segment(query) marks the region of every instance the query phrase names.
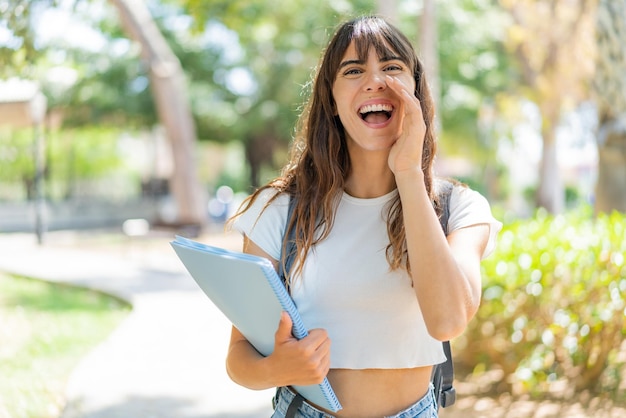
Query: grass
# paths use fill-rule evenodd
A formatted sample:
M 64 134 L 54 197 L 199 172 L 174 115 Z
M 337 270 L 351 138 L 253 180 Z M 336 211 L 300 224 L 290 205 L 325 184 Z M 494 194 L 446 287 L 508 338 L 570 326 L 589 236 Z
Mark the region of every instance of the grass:
M 111 332 L 130 312 L 130 306 L 121 300 L 93 291 L 60 284 L 54 284 L 31 279 L 0 274 L 0 418 L 51 418 L 59 416 L 64 404 L 64 391 L 68 376 L 84 355 L 107 337 Z

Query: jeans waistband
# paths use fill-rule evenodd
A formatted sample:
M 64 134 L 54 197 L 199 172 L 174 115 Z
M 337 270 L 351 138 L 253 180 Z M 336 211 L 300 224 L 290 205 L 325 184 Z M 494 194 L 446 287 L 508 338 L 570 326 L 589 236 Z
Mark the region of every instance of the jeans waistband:
M 404 410 L 384 418 L 437 418 L 437 405 L 434 394 L 434 390 L 431 384 L 427 393 L 414 404 Z M 281 418 L 285 417 L 290 406 L 296 397 L 296 395 L 290 388 L 284 387 L 278 388 L 275 410 L 276 411 L 272 418 Z M 297 418 L 336 418 L 332 415 L 327 413 L 304 401 L 299 407 L 295 416 Z
M 271 417 L 276 418 L 282 418 L 287 416 L 287 412 L 296 398 L 296 394 L 288 387 L 279 387 L 276 396 L 277 398 L 275 407 L 276 413 Z M 297 418 L 335 418 L 335 416 L 329 414 L 304 401 L 299 407 L 295 416 Z

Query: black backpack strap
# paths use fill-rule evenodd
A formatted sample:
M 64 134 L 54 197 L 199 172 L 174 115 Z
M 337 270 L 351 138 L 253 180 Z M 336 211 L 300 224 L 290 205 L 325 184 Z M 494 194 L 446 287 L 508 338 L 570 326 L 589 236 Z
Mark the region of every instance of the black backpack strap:
M 281 257 L 278 263 L 278 275 L 285 285 L 287 283 L 286 278 L 286 272 L 290 271 L 294 261 L 296 252 L 295 231 L 295 227 L 290 229 L 289 228 L 296 203 L 296 199 L 292 196 L 290 196 L 287 218 L 285 224 L 285 234 L 287 234 L 287 240 L 285 244 L 284 252 L 281 253 Z
M 454 404 L 456 400 L 456 391 L 453 386 L 454 376 L 454 370 L 452 358 L 450 342 L 445 340 L 442 344 L 446 357 L 446 361 L 437 366 L 441 369 L 441 390 L 438 396 L 438 403 L 441 407 L 445 408 Z
M 453 405 L 456 399 L 456 392 L 453 386 L 454 376 L 454 370 L 452 358 L 450 341 L 442 342 L 444 352 L 446 356 L 446 361 L 434 367 L 433 372 L 432 380 L 435 387 L 438 403 L 443 408 Z M 448 235 L 449 205 L 449 200 L 455 184 L 453 181 L 442 179 L 436 179 L 435 184 L 438 199 L 437 205 L 440 209 L 439 220 L 444 233 Z

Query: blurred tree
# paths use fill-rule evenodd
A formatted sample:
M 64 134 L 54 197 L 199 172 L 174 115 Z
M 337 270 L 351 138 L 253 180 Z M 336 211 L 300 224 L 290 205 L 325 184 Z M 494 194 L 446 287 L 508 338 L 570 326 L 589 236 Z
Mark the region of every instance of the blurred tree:
M 377 0 L 376 5 L 376 10 L 377 14 L 386 18 L 393 23 L 397 25 L 398 17 L 398 5 L 396 0 Z
M 142 57 L 147 68 L 159 118 L 172 145 L 172 152 L 174 160 L 174 168 L 170 182 L 171 189 L 177 205 L 177 222 L 183 224 L 205 225 L 206 199 L 198 179 L 194 155 L 196 140 L 195 126 L 187 94 L 187 84 L 184 72 L 176 55 L 174 54 L 155 23 L 145 3 L 131 0 L 111 0 L 112 4 L 116 7 L 120 15 L 122 25 L 129 36 L 141 46 Z
M 597 44 L 597 65 L 595 75 L 591 82 L 599 113 L 599 130 L 597 140 L 599 156 L 595 206 L 597 211 L 608 212 L 615 210 L 626 212 L 626 0 L 599 0 L 596 34 Z
M 148 71 L 158 117 L 166 131 L 168 139 L 172 142 L 172 150 L 174 158 L 174 167 L 171 183 L 171 188 L 177 204 L 177 223 L 204 225 L 206 217 L 205 213 L 206 203 L 197 176 L 193 154 L 196 139 L 194 123 L 187 97 L 187 87 L 184 73 L 177 58 L 173 53 L 153 21 L 149 11 L 143 2 L 123 0 L 110 0 L 112 4 L 118 9 L 124 29 L 141 47 L 143 59 Z M 57 0 L 22 0 L 12 1 L 0 0 L 0 9 L 3 13 L 0 22 L 0 28 L 6 28 L 9 41 L 0 46 L 0 57 L 9 64 L 1 70 L 3 76 L 19 75 L 29 77 L 36 76 L 36 63 L 41 62 L 45 51 L 37 45 L 32 17 L 36 12 L 59 4 Z M 96 99 L 101 104 L 111 99 L 112 93 L 105 81 L 100 79 L 100 93 L 105 93 Z M 116 97 L 107 103 L 117 100 L 119 104 L 123 96 L 113 94 Z M 112 106 L 110 114 L 120 114 L 119 110 Z M 85 0 L 71 0 L 74 7 Z
M 217 21 L 237 35 L 227 47 L 241 50 L 239 62 L 217 72 L 213 80 L 235 96 L 230 99 L 230 109 L 235 110 L 229 129 L 231 136 L 242 141 L 250 170 L 250 185 L 255 189 L 262 181 L 262 168 L 268 165 L 274 170 L 277 165 L 273 159 L 282 156 L 275 151 L 285 148 L 291 139 L 294 125 L 300 111 L 299 104 L 303 103 L 308 92 L 311 70 L 317 63 L 320 53 L 336 23 L 343 17 L 356 13 L 374 10 L 372 1 L 335 2 L 331 1 L 312 2 L 303 0 L 249 1 L 201 0 L 183 0 L 186 9 L 194 19 L 196 30 L 201 31 Z
M 517 59 L 523 82 L 521 93 L 539 107 L 542 120 L 541 131 L 543 142 L 543 151 L 539 171 L 539 182 L 536 200 L 537 205 L 545 208 L 553 213 L 560 213 L 564 208 L 564 190 L 560 177 L 557 162 L 556 129 L 561 117 L 565 111 L 573 109 L 587 96 L 586 81 L 593 73 L 593 60 L 589 59 L 593 50 L 593 35 L 595 16 L 596 0 L 500 0 L 500 4 L 511 13 L 513 23 L 508 30 L 508 46 Z
M 439 98 L 437 116 L 441 125 L 439 151 L 443 165 L 440 171 L 446 175 L 455 175 L 492 199 L 501 199 L 507 191 L 501 173 L 505 169 L 496 155 L 498 140 L 508 135 L 510 121 L 496 111 L 503 97 L 510 97 L 518 81 L 518 77 L 513 66 L 514 62 L 504 45 L 506 30 L 510 24 L 509 14 L 495 1 L 453 0 L 440 0 L 436 2 L 437 35 Z M 454 162 L 460 159 L 470 162 L 471 168 L 455 168 Z M 447 166 L 446 161 L 453 161 Z
M 36 167 L 34 161 L 33 138 L 32 129 L 23 129 L 15 131 L 11 131 L 3 128 L 0 132 L 0 181 L 6 184 L 13 182 L 17 183 L 22 182 L 27 199 L 33 199 L 35 196 L 34 184 Z M 3 194 L 0 198 L 7 198 L 4 194 L 8 191 L 3 189 Z
M 438 49 L 438 39 L 437 6 L 435 0 L 423 0 L 423 9 L 419 19 L 419 49 L 433 99 L 435 103 L 435 108 L 438 109 L 440 104 L 440 78 Z M 437 115 L 436 122 L 436 127 L 437 131 L 441 131 L 441 119 Z
M 0 29 L 5 31 L 4 35 L 5 39 L 0 46 L 0 77 L 22 76 L 27 79 L 32 73 L 32 63 L 36 62 L 42 51 L 35 46 L 35 36 L 31 22 L 33 11 L 37 8 L 53 7 L 57 4 L 58 0 L 0 0 Z
M 239 63 L 214 73 L 215 84 L 227 86 L 223 90 L 228 93 L 228 83 L 238 79 L 252 78 L 252 90 L 246 94 L 230 91 L 235 97 L 222 96 L 224 101 L 219 113 L 232 114 L 227 120 L 232 126 L 226 126 L 214 117 L 203 119 L 219 122 L 212 124 L 214 129 L 221 124 L 223 134 L 228 141 L 234 136 L 243 140 L 251 169 L 250 182 L 252 186 L 258 185 L 261 167 L 267 163 L 274 169 L 271 158 L 283 158 L 282 154 L 274 154 L 271 149 L 280 149 L 289 143 L 294 123 L 299 111 L 297 105 L 304 102 L 308 93 L 311 71 L 315 66 L 322 50 L 335 25 L 345 18 L 374 11 L 395 17 L 396 23 L 414 42 L 420 55 L 430 62 L 440 61 L 442 102 L 438 110 L 438 118 L 447 126 L 443 135 L 446 148 L 472 159 L 485 154 L 487 147 L 493 145 L 480 142 L 477 125 L 478 113 L 482 98 L 492 96 L 505 89 L 510 81 L 507 58 L 501 42 L 503 30 L 502 12 L 494 2 L 456 1 L 438 1 L 440 12 L 424 20 L 432 29 L 441 24 L 441 39 L 437 59 L 428 58 L 417 41 L 421 26 L 417 24 L 425 9 L 412 1 L 403 1 L 382 5 L 380 1 L 365 1 L 341 2 L 325 1 L 313 3 L 301 0 L 266 2 L 242 2 L 184 0 L 185 7 L 193 18 L 199 32 L 218 21 L 237 35 L 230 49 L 242 49 Z M 432 83 L 435 90 L 439 71 L 435 70 Z M 484 21 L 484 25 L 476 26 L 477 19 Z
M 264 168 L 274 170 L 284 162 L 285 150 L 291 140 L 294 124 L 308 93 L 312 70 L 317 64 L 321 51 L 336 24 L 345 18 L 382 9 L 381 2 L 366 0 L 349 2 L 290 0 L 265 1 L 183 0 L 149 1 L 151 13 L 167 43 L 183 68 L 188 85 L 189 100 L 198 138 L 224 142 L 242 141 L 250 169 L 250 183 L 253 187 L 262 181 Z M 442 100 L 438 110 L 439 119 L 444 122 L 442 147 L 475 161 L 489 146 L 480 141 L 477 127 L 478 109 L 483 99 L 503 90 L 509 81 L 506 56 L 500 45 L 502 13 L 493 2 L 441 0 L 438 4 L 437 22 L 429 22 L 441 27 L 438 59 L 440 63 Z M 77 82 L 69 97 L 50 102 L 65 105 L 68 125 L 104 123 L 120 126 L 152 126 L 158 119 L 148 88 L 148 78 L 136 47 L 125 45 L 124 35 L 115 21 L 107 18 L 99 22 L 84 16 L 88 23 L 98 27 L 107 39 L 105 50 L 94 52 L 61 47 L 63 54 L 77 68 Z M 424 10 L 414 1 L 396 0 L 397 24 L 417 45 L 419 27 L 416 23 Z M 97 0 L 75 0 L 80 6 L 96 4 Z M 52 0 L 32 0 L 26 3 L 41 2 L 49 5 Z M 479 18 L 485 23 L 478 27 L 475 23 Z

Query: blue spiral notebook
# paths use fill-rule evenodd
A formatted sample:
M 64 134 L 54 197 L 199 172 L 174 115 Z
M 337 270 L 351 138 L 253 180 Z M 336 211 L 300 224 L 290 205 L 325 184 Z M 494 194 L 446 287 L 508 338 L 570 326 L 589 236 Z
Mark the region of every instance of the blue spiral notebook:
M 301 339 L 308 335 L 307 329 L 304 325 L 294 303 L 270 261 L 261 257 L 211 246 L 177 235 L 171 245 L 190 274 L 207 296 L 262 355 L 266 356 L 272 353 L 274 345 L 274 337 L 282 311 L 286 311 L 292 319 L 294 337 Z M 293 386 L 301 395 L 313 403 L 334 412 L 340 410 L 341 406 L 327 379 L 318 385 Z

